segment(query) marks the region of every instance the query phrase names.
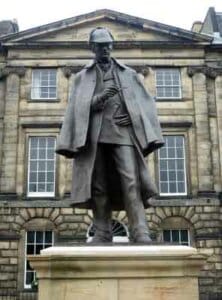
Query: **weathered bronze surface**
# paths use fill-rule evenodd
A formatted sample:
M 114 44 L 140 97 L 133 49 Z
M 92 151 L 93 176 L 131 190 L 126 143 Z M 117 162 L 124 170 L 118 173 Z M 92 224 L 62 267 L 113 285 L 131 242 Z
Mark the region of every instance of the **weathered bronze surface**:
M 146 221 L 144 208 L 148 207 L 148 199 L 157 193 L 155 185 L 149 175 L 144 157 L 163 145 L 154 99 L 148 94 L 135 71 L 111 57 L 111 51 L 113 47 L 113 38 L 110 32 L 104 28 L 96 28 L 91 32 L 89 41 L 91 49 L 95 55 L 95 60 L 76 74 L 57 147 L 57 153 L 73 159 L 72 197 L 74 206 L 92 208 L 94 217 L 95 235 L 92 243 L 112 242 L 111 221 L 111 211 L 125 209 L 127 213 L 130 229 L 130 237 L 132 242 L 139 243 L 146 243 L 151 241 Z

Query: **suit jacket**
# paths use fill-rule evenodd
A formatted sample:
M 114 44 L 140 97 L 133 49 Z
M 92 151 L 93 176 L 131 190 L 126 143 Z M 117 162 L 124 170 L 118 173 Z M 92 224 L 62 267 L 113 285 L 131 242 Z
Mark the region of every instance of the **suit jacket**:
M 102 112 L 100 117 L 96 126 L 91 127 L 91 103 L 96 85 L 96 73 L 95 62 L 92 62 L 75 75 L 75 82 L 71 90 L 69 102 L 66 111 L 59 139 L 58 140 L 56 152 L 69 158 L 74 158 L 73 166 L 72 198 L 74 204 L 85 204 L 82 206 L 90 206 L 91 192 L 91 184 L 97 146 L 97 140 L 100 131 L 102 120 Z M 132 123 L 132 127 L 134 134 L 134 142 L 137 150 L 141 184 L 141 192 L 145 207 L 147 207 L 146 201 L 151 196 L 156 193 L 156 189 L 146 169 L 143 157 L 157 149 L 163 145 L 163 140 L 160 127 L 157 116 L 156 106 L 153 98 L 147 92 L 140 80 L 136 72 L 130 68 L 114 60 L 117 65 L 117 72 L 122 89 L 122 98 L 123 98 Z M 114 207 L 117 209 L 123 209 L 121 195 L 118 193 L 111 196 L 115 198 L 115 202 L 120 204 Z M 91 134 L 93 129 L 93 141 L 88 138 Z

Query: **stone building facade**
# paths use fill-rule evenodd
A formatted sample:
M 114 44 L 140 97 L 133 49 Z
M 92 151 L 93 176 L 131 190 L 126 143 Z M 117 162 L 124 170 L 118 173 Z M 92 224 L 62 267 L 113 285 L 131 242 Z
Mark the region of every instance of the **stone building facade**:
M 35 275 L 29 267 L 26 254 L 36 254 L 43 248 L 59 242 L 72 242 L 77 243 L 89 240 L 93 232 L 91 211 L 69 207 L 72 165 L 70 160 L 54 155 L 54 149 L 69 96 L 69 90 L 76 73 L 92 58 L 87 41 L 90 30 L 97 26 L 104 26 L 110 29 L 115 38 L 114 57 L 136 70 L 145 86 L 156 99 L 159 117 L 166 143 L 162 150 L 150 156 L 147 161 L 149 169 L 159 188 L 159 196 L 151 201 L 151 206 L 147 211 L 147 220 L 154 240 L 180 243 L 198 248 L 201 252 L 209 254 L 209 259 L 199 275 L 200 300 L 221 299 L 222 291 L 222 211 L 221 203 L 222 191 L 222 39 L 220 32 L 215 35 L 216 22 L 220 21 L 215 11 L 211 7 L 203 24 L 197 26 L 190 31 L 108 10 L 101 10 L 31 29 L 2 36 L 0 58 L 0 291 L 9 290 L 26 294 L 33 285 Z M 116 240 L 127 241 L 128 236 L 126 212 L 113 212 L 113 229 Z

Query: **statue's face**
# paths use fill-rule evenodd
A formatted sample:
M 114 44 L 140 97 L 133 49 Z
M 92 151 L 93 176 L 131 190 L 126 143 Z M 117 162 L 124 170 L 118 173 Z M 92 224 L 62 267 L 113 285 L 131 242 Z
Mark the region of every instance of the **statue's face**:
M 92 46 L 92 50 L 95 54 L 95 57 L 97 61 L 100 61 L 105 62 L 109 61 L 111 52 L 113 47 L 112 43 L 94 43 Z

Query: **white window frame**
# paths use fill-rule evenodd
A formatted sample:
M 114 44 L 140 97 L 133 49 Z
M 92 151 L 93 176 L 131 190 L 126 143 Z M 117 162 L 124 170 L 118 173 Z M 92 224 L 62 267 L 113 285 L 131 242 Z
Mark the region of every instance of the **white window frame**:
M 171 135 L 163 135 L 166 137 L 171 137 L 169 136 L 177 137 L 179 136 L 183 137 L 183 147 L 184 153 L 183 162 L 184 180 L 184 182 L 185 192 L 181 193 L 177 192 L 173 193 L 169 192 L 167 193 L 161 192 L 161 188 L 160 171 L 160 160 L 167 160 L 167 161 L 172 159 L 173 160 L 177 159 L 177 158 L 170 158 L 166 157 L 167 158 L 160 158 L 160 150 L 158 150 L 158 167 L 159 185 L 159 195 L 162 196 L 186 196 L 187 194 L 187 178 L 186 161 L 186 153 L 185 140 L 185 136 L 181 134 L 173 134 Z M 167 182 L 168 186 L 169 187 L 169 181 L 170 183 L 169 179 Z M 176 184 L 178 182 L 177 178 L 176 180 Z M 179 159 L 181 159 L 182 158 L 178 158 Z M 177 177 L 177 172 L 176 175 Z M 168 187 L 168 191 L 169 189 Z M 168 170 L 167 171 L 168 173 Z
M 113 238 L 113 242 L 116 243 L 128 243 L 129 241 L 129 232 L 127 226 L 121 222 L 120 222 L 117 220 L 113 219 L 112 221 L 117 222 L 115 223 L 119 223 L 123 226 L 124 230 L 125 228 L 126 236 L 117 236 L 119 235 L 115 236 L 114 234 Z M 93 239 L 92 235 L 91 237 L 90 235 L 90 231 L 93 225 L 93 222 L 89 227 L 87 231 L 86 238 L 86 242 L 88 243 L 92 241 Z M 113 231 L 113 228 L 112 229 Z
M 48 101 L 57 99 L 57 69 L 53 68 L 36 68 L 32 70 L 32 76 L 31 93 L 31 99 L 34 100 L 48 100 Z M 56 74 L 55 85 L 51 85 L 49 84 L 45 86 L 41 86 L 37 87 L 34 86 L 35 80 L 35 72 L 36 72 L 39 71 L 41 77 L 41 72 L 48 71 L 54 71 Z M 55 88 L 56 92 L 55 95 L 56 93 L 55 97 L 47 97 L 35 96 L 34 88 L 39 88 L 41 91 L 41 88 Z M 41 84 L 41 79 L 40 82 Z M 40 92 L 39 94 L 41 94 Z
M 56 155 L 54 152 L 54 170 L 53 168 L 54 176 L 54 188 L 52 192 L 31 192 L 29 191 L 30 177 L 31 170 L 30 169 L 30 165 L 31 161 L 30 157 L 31 147 L 31 139 L 34 138 L 46 138 L 50 137 L 55 139 L 55 146 L 56 144 L 56 136 L 49 135 L 45 136 L 41 136 L 35 135 L 31 136 L 31 134 L 28 138 L 28 162 L 27 181 L 27 196 L 30 197 L 54 197 L 55 195 L 55 191 L 56 173 Z M 47 161 L 47 159 L 44 159 L 44 161 Z M 37 159 L 38 161 L 38 156 Z M 38 170 L 37 173 L 38 175 Z
M 25 262 L 24 269 L 24 287 L 25 289 L 29 289 L 31 288 L 31 284 L 26 284 L 27 270 L 27 235 L 28 231 L 26 231 L 25 236 L 25 260 L 24 264 Z M 34 243 L 36 246 L 36 232 L 44 232 L 48 231 L 52 232 L 52 247 L 54 244 L 54 232 L 52 230 L 31 230 L 29 231 L 34 231 L 35 233 L 35 238 Z M 36 278 L 36 273 L 34 270 L 34 278 Z M 40 243 L 44 245 L 46 244 L 45 242 L 45 238 L 43 242 L 44 243 Z M 38 254 L 34 254 L 32 255 L 36 255 Z M 45 237 L 45 235 L 43 236 Z M 45 249 L 44 247 L 43 249 Z
M 178 68 L 164 67 L 162 68 L 156 68 L 155 73 L 156 92 L 156 99 L 159 100 L 163 99 L 170 100 L 182 99 L 182 93 L 181 76 L 180 69 Z M 165 83 L 162 85 L 157 84 L 157 72 L 160 71 L 164 72 L 165 71 L 169 71 L 172 70 L 178 70 L 179 78 L 178 76 L 179 82 L 179 84 L 174 84 L 166 85 L 166 83 Z M 173 87 L 178 87 L 179 89 L 179 96 L 158 96 L 158 88 L 175 88 Z
M 180 229 L 175 228 L 171 229 L 173 228 L 164 228 L 162 232 L 162 239 L 164 242 L 164 231 L 170 231 L 170 243 L 174 243 L 172 239 L 172 233 L 173 229 L 175 232 L 175 230 L 179 232 L 179 239 L 178 243 L 181 245 L 184 245 L 182 241 L 181 240 L 181 232 L 182 230 L 186 230 L 188 235 L 188 245 L 186 246 L 190 246 L 191 245 L 190 230 L 186 228 L 178 228 Z

